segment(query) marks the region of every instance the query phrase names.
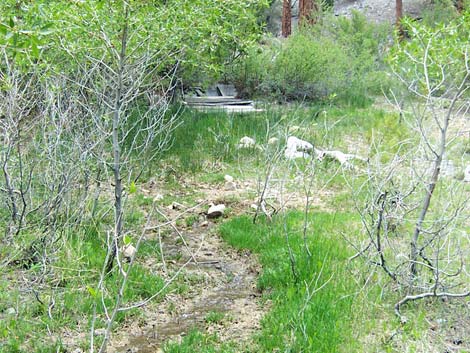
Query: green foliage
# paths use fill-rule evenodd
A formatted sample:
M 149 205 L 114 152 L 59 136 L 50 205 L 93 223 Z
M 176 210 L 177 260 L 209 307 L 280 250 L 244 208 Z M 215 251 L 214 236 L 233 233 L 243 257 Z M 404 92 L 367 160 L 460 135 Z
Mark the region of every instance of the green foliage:
M 378 93 L 383 83 L 385 75 L 383 71 L 382 54 L 387 39 L 385 27 L 370 24 L 362 14 L 354 13 L 351 19 L 326 17 L 322 23 L 310 28 L 304 28 L 283 41 L 269 39 L 261 46 L 252 48 L 243 59 L 235 63 L 232 69 L 232 76 L 241 95 L 248 96 L 260 96 L 268 94 L 280 100 L 308 100 L 341 101 L 360 106 L 367 104 L 366 94 L 371 93 Z
M 217 337 L 214 335 L 206 335 L 200 332 L 196 331 L 191 331 L 188 335 L 184 337 L 181 343 L 167 343 L 164 348 L 164 353 L 191 353 L 195 352 L 206 353 L 232 353 L 239 352 L 239 350 L 236 350 L 228 344 L 224 344 L 220 346 L 217 341 Z
M 206 323 L 211 324 L 217 324 L 222 323 L 225 317 L 225 313 L 217 311 L 211 311 L 206 315 L 204 319 Z
M 47 42 L 53 32 L 53 24 L 47 21 L 47 17 L 44 11 L 44 5 L 40 2 L 33 2 L 27 3 L 9 0 L 4 0 L 0 6 L 0 47 L 6 50 L 10 60 L 15 60 L 18 65 L 22 66 L 30 64 L 32 60 L 37 60 L 40 56 L 40 52 Z M 5 58 L 2 55 L 0 62 Z
M 221 230 L 222 235 L 227 242 L 237 248 L 248 249 L 258 254 L 263 270 L 257 285 L 273 303 L 271 310 L 265 317 L 262 323 L 262 331 L 256 339 L 258 352 L 286 351 L 299 352 L 335 352 L 346 346 L 352 352 L 354 344 L 350 323 L 353 317 L 353 296 L 350 295 L 356 286 L 346 269 L 348 253 L 336 236 L 343 229 L 350 228 L 354 218 L 351 214 L 334 214 L 318 213 L 312 214 L 310 220 L 314 225 L 313 229 L 309 229 L 307 243 L 312 256 L 308 256 L 305 250 L 301 229 L 304 215 L 300 212 L 292 212 L 287 215 L 285 220 L 280 217 L 271 224 L 266 223 L 254 225 L 250 217 L 236 218 L 222 225 Z M 293 253 L 297 278 L 293 274 L 285 234 L 285 229 L 289 235 L 288 241 Z M 315 294 L 309 297 L 308 293 L 316 290 Z
M 224 65 L 232 60 L 234 55 L 245 50 L 248 45 L 256 40 L 259 33 L 257 18 L 259 11 L 267 5 L 265 0 L 234 0 L 210 2 L 200 0 L 144 1 L 140 0 L 126 1 L 46 1 L 20 2 L 10 0 L 0 3 L 0 46 L 7 46 L 14 55 L 28 51 L 36 57 L 53 65 L 55 69 L 62 72 L 71 70 L 89 54 L 103 58 L 104 63 L 113 55 L 113 48 L 120 48 L 120 36 L 125 14 L 124 3 L 129 7 L 131 37 L 129 47 L 135 48 L 134 55 L 144 52 L 155 56 L 155 65 L 159 64 L 158 73 L 165 75 L 176 63 L 178 68 L 177 76 L 189 83 L 203 80 L 219 75 Z M 107 48 L 102 43 L 107 42 Z
M 431 27 L 435 26 L 437 24 L 442 23 L 446 23 L 454 19 L 459 15 L 453 0 L 435 0 L 427 5 L 423 10 L 422 15 L 422 22 Z
M 402 41 L 393 48 L 388 59 L 393 69 L 407 84 L 412 83 L 409 88 L 418 97 L 438 97 L 457 89 L 464 77 L 469 71 L 470 60 L 468 54 L 470 47 L 468 36 L 470 32 L 470 12 L 468 11 L 449 23 L 441 23 L 430 26 L 424 23 L 416 23 L 407 18 L 403 22 L 403 27 L 410 37 L 410 40 Z

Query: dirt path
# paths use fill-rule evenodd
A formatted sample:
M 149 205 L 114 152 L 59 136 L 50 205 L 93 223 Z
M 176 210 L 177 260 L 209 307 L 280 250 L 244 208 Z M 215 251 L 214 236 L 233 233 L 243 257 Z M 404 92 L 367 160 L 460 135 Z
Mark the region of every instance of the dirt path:
M 255 257 L 247 251 L 238 251 L 225 244 L 217 232 L 217 224 L 221 221 L 206 219 L 203 213 L 210 203 L 218 204 L 223 203 L 230 209 L 227 217 L 234 217 L 241 214 L 255 213 L 251 206 L 256 202 L 257 192 L 257 182 L 253 179 L 235 180 L 236 189 L 226 188 L 223 182 L 215 183 L 206 183 L 188 178 L 177 180 L 181 188 L 164 193 L 180 201 L 161 209 L 168 219 L 175 219 L 176 215 L 200 202 L 202 206 L 194 209 L 174 223 L 175 229 L 161 237 L 164 260 L 158 255 L 146 260 L 145 267 L 167 279 L 187 263 L 178 278 L 178 288 L 167 295 L 161 303 L 152 303 L 143 309 L 140 317 L 127 321 L 112 338 L 107 353 L 146 353 L 161 352 L 163 344 L 168 341 L 178 341 L 195 327 L 209 333 L 216 333 L 221 342 L 233 341 L 246 346 L 247 342 L 259 328 L 262 316 L 269 308 L 269 304 L 260 304 L 260 294 L 256 288 L 257 275 L 261 269 Z M 304 205 L 304 195 L 289 187 L 283 193 L 278 189 L 283 183 L 273 180 L 266 197 L 279 207 L 279 199 L 283 199 L 284 207 L 297 207 Z M 151 183 L 142 189 L 146 196 L 153 198 L 164 189 L 164 181 Z M 320 207 L 325 207 L 323 198 L 332 196 L 325 192 L 312 198 L 311 203 Z M 158 240 L 158 233 L 147 235 L 148 240 Z M 194 201 L 183 202 L 189 198 Z
M 174 231 L 162 237 L 162 246 L 165 262 L 166 271 L 164 271 L 161 258 L 152 258 L 146 265 L 151 269 L 157 268 L 168 276 L 187 264 L 181 272 L 179 282 L 183 281 L 181 293 L 173 292 L 167 295 L 161 303 L 144 308 L 141 318 L 136 322 L 129 322 L 113 336 L 108 352 L 112 353 L 131 352 L 160 352 L 163 343 L 169 340 L 178 340 L 194 328 L 204 329 L 210 333 L 217 333 L 220 341 L 235 340 L 240 343 L 248 339 L 259 327 L 260 320 L 266 309 L 261 306 L 259 300 L 260 294 L 256 288 L 256 278 L 260 268 L 255 258 L 248 252 L 239 252 L 227 246 L 216 232 L 217 225 L 200 214 L 198 218 L 189 228 L 178 233 Z M 210 193 L 204 192 L 212 202 L 233 197 L 233 193 L 220 190 Z M 158 234 L 150 234 L 148 240 L 158 240 Z M 178 211 L 167 210 L 169 218 Z M 197 210 L 187 216 L 195 218 Z M 237 207 L 245 207 L 242 201 Z

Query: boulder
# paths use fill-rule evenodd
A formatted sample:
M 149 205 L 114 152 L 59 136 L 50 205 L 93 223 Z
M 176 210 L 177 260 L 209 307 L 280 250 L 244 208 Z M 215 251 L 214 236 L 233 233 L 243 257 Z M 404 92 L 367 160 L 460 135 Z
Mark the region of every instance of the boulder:
M 216 218 L 220 217 L 224 214 L 225 208 L 226 208 L 224 204 L 219 204 L 217 205 L 211 205 L 207 212 L 207 217 L 210 218 Z
M 233 182 L 234 180 L 234 178 L 233 177 L 229 175 L 225 175 L 224 178 L 225 182 Z

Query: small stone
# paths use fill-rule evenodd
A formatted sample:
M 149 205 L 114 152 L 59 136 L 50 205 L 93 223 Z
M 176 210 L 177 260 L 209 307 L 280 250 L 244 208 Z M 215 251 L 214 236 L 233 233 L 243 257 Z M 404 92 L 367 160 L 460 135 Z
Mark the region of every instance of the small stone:
M 240 139 L 240 141 L 238 145 L 238 148 L 254 148 L 256 144 L 255 140 L 247 136 L 244 136 L 244 137 Z
M 71 352 L 73 353 L 84 353 L 82 349 L 78 348 L 76 348 L 76 349 Z
M 275 137 L 273 137 L 268 140 L 268 145 L 275 145 L 279 143 L 279 139 Z
M 468 165 L 465 170 L 464 173 L 464 177 L 463 181 L 466 182 L 470 182 L 470 165 Z
M 251 204 L 250 207 L 252 209 L 255 211 L 259 210 L 258 209 L 258 205 L 256 204 Z
M 217 205 L 212 205 L 209 209 L 207 213 L 207 217 L 210 218 L 217 218 L 222 216 L 226 208 L 224 204 L 221 204 Z
M 207 222 L 209 221 L 205 221 L 201 222 L 199 226 L 202 227 L 207 227 L 209 223 Z
M 288 130 L 290 133 L 294 133 L 299 131 L 300 130 L 300 126 L 294 125 L 288 128 L 290 129 Z
M 233 177 L 229 175 L 225 175 L 224 178 L 225 181 L 228 182 L 233 182 L 234 180 L 234 178 Z
M 443 160 L 441 166 L 441 172 L 443 177 L 453 177 L 455 174 L 455 166 L 452 160 Z
M 127 244 L 129 245 L 124 246 L 122 250 L 122 253 L 125 258 L 130 259 L 134 257 L 136 253 L 136 248 L 131 244 Z
M 153 202 L 158 202 L 162 200 L 163 200 L 164 196 L 162 194 L 158 194 L 153 198 Z
M 101 328 L 99 329 L 95 329 L 94 332 L 96 336 L 103 336 L 105 335 L 107 330 L 105 328 Z
M 11 307 L 9 308 L 5 311 L 7 315 L 15 315 L 16 313 L 16 312 L 15 308 Z
M 181 210 L 185 208 L 184 205 L 181 204 L 177 202 L 173 202 L 171 205 L 171 209 L 176 210 Z
M 224 186 L 225 190 L 229 191 L 233 191 L 237 190 L 237 186 L 235 182 L 231 181 L 227 181 Z
M 455 345 L 461 345 L 463 344 L 463 340 L 459 338 L 454 338 L 456 339 L 453 339 L 452 343 Z

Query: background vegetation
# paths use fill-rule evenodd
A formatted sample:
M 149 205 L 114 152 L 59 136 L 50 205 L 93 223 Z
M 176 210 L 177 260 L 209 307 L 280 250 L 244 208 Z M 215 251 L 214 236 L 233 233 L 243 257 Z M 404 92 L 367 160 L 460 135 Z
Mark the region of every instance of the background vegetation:
M 422 21 L 403 19 L 401 37 L 391 26 L 371 24 L 363 15 L 354 12 L 350 18 L 337 18 L 325 12 L 317 23 L 304 26 L 285 39 L 263 33 L 263 15 L 271 2 L 256 0 L 205 1 L 201 0 L 141 1 L 5 1 L 0 4 L 0 352 L 34 352 L 105 351 L 112 334 L 126 329 L 126 325 L 145 322 L 145 305 L 153 309 L 171 295 L 184 299 L 194 283 L 204 283 L 205 279 L 191 278 L 179 265 L 181 253 L 170 255 L 164 264 L 161 239 L 172 234 L 180 235 L 178 247 L 185 247 L 183 233 L 203 226 L 206 211 L 193 210 L 206 193 L 223 189 L 226 173 L 236 177 L 240 195 L 220 196 L 229 207 L 222 221 L 214 221 L 214 230 L 237 257 L 247 253 L 260 264 L 257 286 L 259 305 L 266 310 L 258 331 L 244 343 L 223 339 L 216 333 L 193 329 L 179 342 L 160 342 L 165 352 L 364 352 L 428 352 L 454 348 L 470 349 L 466 336 L 470 325 L 463 318 L 468 311 L 469 184 L 462 181 L 469 162 L 468 120 L 470 67 L 468 38 L 470 14 L 440 0 L 425 10 Z M 234 82 L 240 97 L 257 99 L 262 111 L 241 115 L 189 109 L 180 103 L 177 92 L 187 93 L 187 87 L 208 85 L 219 80 Z M 273 200 L 272 210 L 254 218 L 246 203 L 248 197 L 260 213 L 263 185 L 278 195 L 284 192 L 298 198 L 294 205 Z M 293 135 L 313 144 L 308 158 L 292 161 L 283 157 L 287 139 Z M 215 310 L 204 317 L 204 325 L 225 325 L 230 318 Z M 348 164 L 320 152 L 345 152 Z M 256 142 L 247 148 L 240 148 L 240 139 L 249 136 Z M 164 218 L 167 210 L 183 212 L 173 220 Z M 462 300 L 450 303 L 438 301 L 453 296 Z M 137 253 L 125 255 L 131 244 Z M 147 237 L 148 229 L 159 236 Z

